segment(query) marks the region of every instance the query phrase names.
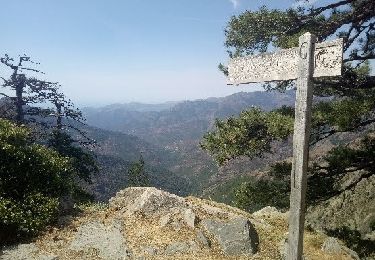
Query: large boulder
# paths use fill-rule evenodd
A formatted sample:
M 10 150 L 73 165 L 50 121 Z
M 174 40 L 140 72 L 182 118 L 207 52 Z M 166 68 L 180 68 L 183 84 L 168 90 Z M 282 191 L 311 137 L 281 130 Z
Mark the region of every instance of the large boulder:
M 253 255 L 257 250 L 259 242 L 259 238 L 257 233 L 254 227 L 248 219 L 241 218 L 237 218 L 228 222 L 219 221 L 215 221 L 210 219 L 206 219 L 202 221 L 202 226 L 217 240 L 225 254 L 230 255 Z
M 187 208 L 187 205 L 184 199 L 173 194 L 151 187 L 131 187 L 124 190 L 119 191 L 114 198 L 109 199 L 109 207 L 118 211 L 121 211 L 128 215 L 135 214 L 141 214 L 147 216 L 153 216 L 156 214 L 161 215 L 169 212 L 173 208 Z
M 93 221 L 84 224 L 79 227 L 75 235 L 73 240 L 70 244 L 69 249 L 79 252 L 81 251 L 86 252 L 93 250 L 98 251 L 99 256 L 104 259 L 108 259 L 119 260 L 127 259 L 130 255 L 125 243 L 123 231 L 123 225 L 121 222 L 117 221 L 112 222 L 109 226 L 97 221 Z

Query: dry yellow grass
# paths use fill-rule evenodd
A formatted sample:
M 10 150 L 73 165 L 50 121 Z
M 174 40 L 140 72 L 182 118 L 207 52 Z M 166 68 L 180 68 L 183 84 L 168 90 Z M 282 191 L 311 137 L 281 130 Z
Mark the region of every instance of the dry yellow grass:
M 211 201 L 188 197 L 186 200 L 194 210 L 198 221 L 195 228 L 184 226 L 178 227 L 177 229 L 167 225 L 163 227 L 159 225 L 159 219 L 152 219 L 139 215 L 125 216 L 111 209 L 97 209 L 93 210 L 88 208 L 79 216 L 73 219 L 70 224 L 59 228 L 54 228 L 40 236 L 36 242 L 37 246 L 47 253 L 59 256 L 59 259 L 101 259 L 95 250 L 83 253 L 67 250 L 79 226 L 90 221 L 100 221 L 105 224 L 111 223 L 114 219 L 120 219 L 122 220 L 126 243 L 133 255 L 144 255 L 145 259 L 257 259 L 282 259 L 279 250 L 281 242 L 287 237 L 287 214 L 283 213 L 267 212 L 263 214 L 250 214 L 229 206 Z M 224 221 L 228 220 L 232 216 L 239 215 L 248 218 L 255 227 L 259 236 L 259 246 L 257 254 L 251 258 L 244 256 L 231 257 L 224 255 L 215 239 L 208 234 L 204 233 L 212 241 L 211 248 L 206 248 L 198 242 L 196 242 L 201 249 L 196 253 L 180 255 L 145 255 L 143 247 L 153 247 L 161 250 L 165 250 L 167 246 L 173 243 L 181 241 L 197 241 L 197 233 L 201 228 L 199 220 L 209 218 Z M 321 233 L 313 232 L 305 230 L 304 252 L 308 259 L 326 260 L 341 259 L 352 259 L 347 255 L 338 255 L 328 254 L 322 251 L 321 247 L 327 236 Z

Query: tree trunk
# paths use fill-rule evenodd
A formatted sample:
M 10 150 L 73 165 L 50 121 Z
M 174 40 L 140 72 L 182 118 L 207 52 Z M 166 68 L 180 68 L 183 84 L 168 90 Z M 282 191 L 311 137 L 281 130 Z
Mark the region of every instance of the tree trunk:
M 57 119 L 56 126 L 59 131 L 62 129 L 62 107 L 60 103 L 55 103 L 56 108 L 57 112 Z
M 24 115 L 23 106 L 25 103 L 23 99 L 23 91 L 25 87 L 25 77 L 24 75 L 20 75 L 17 77 L 16 92 L 16 114 L 17 112 L 16 120 L 18 124 L 22 124 L 24 121 Z

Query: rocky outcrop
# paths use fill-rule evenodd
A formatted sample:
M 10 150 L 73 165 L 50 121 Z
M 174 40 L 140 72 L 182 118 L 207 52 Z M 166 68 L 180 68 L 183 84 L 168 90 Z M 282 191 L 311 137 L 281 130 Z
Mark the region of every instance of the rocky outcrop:
M 333 254 L 341 254 L 339 253 L 345 252 L 349 255 L 354 259 L 358 259 L 359 260 L 357 253 L 352 250 L 351 250 L 338 241 L 339 240 L 335 238 L 329 237 L 324 242 L 321 248 L 322 250 L 322 251 Z
M 361 180 L 354 188 L 343 192 L 343 193 L 338 196 L 323 202 L 316 206 L 309 208 L 307 213 L 306 220 L 313 228 L 323 230 L 336 230 L 345 227 L 360 232 L 363 238 L 367 238 L 371 239 L 374 231 L 375 223 L 375 175 L 365 179 Z M 353 173 L 350 179 L 346 184 L 351 182 L 356 177 Z M 360 177 L 360 173 L 358 173 L 357 177 Z
M 251 256 L 257 252 L 258 236 L 256 231 L 249 219 L 244 217 L 237 213 L 233 212 L 228 212 L 217 207 L 212 206 L 205 203 L 198 205 L 191 200 L 182 198 L 172 194 L 153 188 L 129 188 L 116 194 L 116 196 L 109 201 L 109 207 L 127 217 L 142 216 L 142 218 L 157 222 L 160 231 L 164 229 L 165 231 L 169 230 L 188 233 L 194 230 L 196 235 L 190 237 L 183 241 L 174 242 L 167 245 L 163 248 L 154 248 L 153 252 L 163 252 L 167 255 L 198 254 L 202 253 L 205 249 L 209 249 L 213 242 L 217 244 L 224 255 L 233 256 Z
M 125 213 L 127 215 L 141 214 L 147 217 L 158 215 L 159 216 L 168 213 L 173 209 L 187 209 L 188 206 L 184 198 L 178 196 L 164 191 L 159 190 L 155 188 L 139 188 L 135 187 L 123 190 L 117 193 L 115 197 L 111 198 L 109 201 L 109 207 L 117 211 Z
M 124 259 L 271 259 L 279 259 L 283 256 L 278 249 L 280 241 L 284 241 L 287 236 L 287 215 L 269 207 L 251 215 L 238 209 L 226 205 L 192 197 L 184 198 L 153 188 L 129 188 L 117 193 L 115 197 L 111 199 L 107 208 L 103 209 L 87 209 L 83 215 L 72 219 L 69 225 L 53 229 L 38 238 L 36 242 L 12 248 L 4 249 L 0 258 L 5 260 L 22 259 L 107 259 L 113 260 Z M 326 250 L 331 247 L 323 246 L 327 236 L 306 231 L 305 257 L 313 256 L 317 259 L 354 259 L 348 252 L 341 250 Z

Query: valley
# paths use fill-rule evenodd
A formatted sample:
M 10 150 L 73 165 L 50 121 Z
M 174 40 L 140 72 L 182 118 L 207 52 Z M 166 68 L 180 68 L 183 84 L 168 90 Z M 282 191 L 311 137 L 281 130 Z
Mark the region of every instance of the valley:
M 211 98 L 204 100 L 173 102 L 158 105 L 126 104 L 119 104 L 98 108 L 84 108 L 83 111 L 87 119 L 89 135 L 96 139 L 99 145 L 96 151 L 102 162 L 103 171 L 96 180 L 106 179 L 113 183 L 113 188 L 106 187 L 106 191 L 98 192 L 100 199 L 109 198 L 120 187 L 126 186 L 126 170 L 131 162 L 137 160 L 141 154 L 144 158 L 153 184 L 157 187 L 182 195 L 203 195 L 204 191 L 228 179 L 239 176 L 248 174 L 254 170 L 267 166 L 268 162 L 282 159 L 290 156 L 290 144 L 281 144 L 277 147 L 278 153 L 251 160 L 244 158 L 231 162 L 223 167 L 219 167 L 207 153 L 200 148 L 199 143 L 205 133 L 211 130 L 216 118 L 222 119 L 239 114 L 242 110 L 256 106 L 268 111 L 283 105 L 294 105 L 294 92 L 289 91 L 285 93 L 271 92 L 243 92 L 220 98 Z M 112 162 L 109 158 L 113 158 Z

